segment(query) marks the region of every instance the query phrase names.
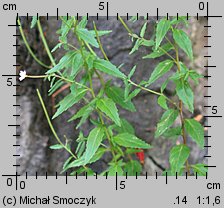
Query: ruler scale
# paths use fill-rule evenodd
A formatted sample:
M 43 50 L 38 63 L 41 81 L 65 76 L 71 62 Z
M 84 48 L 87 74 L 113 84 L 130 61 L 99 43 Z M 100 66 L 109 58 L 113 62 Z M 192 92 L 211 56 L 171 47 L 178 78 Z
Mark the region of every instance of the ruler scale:
M 1 128 L 2 134 L 1 157 L 1 207 L 31 207 L 35 206 L 40 207 L 44 206 L 53 207 L 85 206 L 106 207 L 122 206 L 127 207 L 138 207 L 143 205 L 155 207 L 224 207 L 223 176 L 222 148 L 224 142 L 222 138 L 223 112 L 222 80 L 224 73 L 222 69 L 222 50 L 223 42 L 222 38 L 223 30 L 222 2 L 204 1 L 199 2 L 191 1 L 182 2 L 178 1 L 165 2 L 161 1 L 155 2 L 141 1 L 130 3 L 115 1 L 93 1 L 89 2 L 85 1 L 79 2 L 69 1 L 65 4 L 57 3 L 52 5 L 41 0 L 37 2 L 28 2 L 23 0 L 14 2 L 1 2 L 1 23 L 3 44 L 1 48 L 3 60 L 1 74 L 1 93 L 3 100 L 1 111 Z M 208 159 L 208 173 L 205 177 L 181 176 L 157 176 L 149 176 L 146 172 L 144 176 L 119 176 L 111 177 L 107 176 L 103 177 L 95 173 L 95 176 L 68 176 L 67 172 L 63 177 L 57 172 L 55 176 L 51 176 L 46 172 L 45 176 L 40 176 L 37 171 L 35 176 L 29 176 L 27 172 L 23 177 L 15 170 L 21 165 L 15 163 L 15 159 L 21 156 L 14 151 L 21 146 L 15 142 L 22 134 L 19 130 L 21 124 L 15 121 L 22 113 L 15 110 L 21 108 L 22 103 L 16 103 L 16 97 L 22 96 L 15 90 L 21 86 L 16 81 L 20 75 L 14 73 L 16 68 L 21 66 L 14 61 L 21 55 L 16 53 L 16 48 L 21 46 L 15 41 L 20 35 L 15 33 L 18 25 L 16 21 L 20 16 L 24 16 L 29 20 L 34 15 L 38 17 L 46 16 L 48 21 L 50 16 L 54 16 L 57 21 L 61 15 L 66 16 L 74 15 L 78 18 L 84 15 L 98 18 L 102 16 L 108 20 L 111 16 L 117 17 L 122 16 L 129 20 L 131 16 L 145 16 L 149 18 L 154 15 L 157 19 L 162 16 L 169 18 L 171 16 L 191 16 L 202 17 L 208 20 L 208 25 L 203 25 L 209 32 L 203 37 L 208 38 L 208 44 L 204 45 L 209 53 L 203 57 L 209 61 L 204 67 L 204 71 L 208 71 L 208 74 L 203 76 L 208 80 L 208 84 L 203 87 L 208 90 L 208 94 L 203 98 L 208 100 L 208 105 L 202 107 L 207 110 L 208 114 L 203 116 L 209 121 L 203 126 L 208 128 L 208 134 L 204 137 L 209 141 L 205 146 L 208 150 L 208 154 L 204 157 Z

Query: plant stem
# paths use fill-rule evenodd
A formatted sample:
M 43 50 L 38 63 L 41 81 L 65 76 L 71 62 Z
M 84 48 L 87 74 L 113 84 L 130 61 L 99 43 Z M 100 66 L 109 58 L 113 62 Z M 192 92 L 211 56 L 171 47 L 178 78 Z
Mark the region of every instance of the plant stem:
M 174 102 L 163 94 L 149 89 L 141 86 L 135 83 L 129 79 L 128 82 L 129 82 L 133 85 L 139 88 L 141 88 L 141 89 L 149 92 L 160 96 L 162 95 L 163 96 L 170 102 L 177 107 L 179 107 Z M 96 35 L 99 46 L 101 51 L 104 56 L 105 59 L 109 61 L 109 60 L 103 48 L 102 44 L 98 35 L 97 29 L 94 21 L 93 25 L 94 23 L 94 28 Z M 131 32 L 132 35 L 132 33 L 130 29 L 127 26 L 124 22 L 122 23 L 125 25 L 126 25 L 126 29 L 128 28 L 128 31 Z M 171 57 L 176 63 L 176 60 L 171 56 Z M 124 21 L 120 18 L 118 18 L 122 21 Z M 170 55 L 169 53 L 168 55 Z M 101 78 L 102 80 L 102 77 Z
M 92 90 L 88 87 L 75 81 L 70 80 L 66 78 L 56 74 L 52 74 L 54 75 L 50 75 L 52 76 L 63 80 L 69 83 L 74 83 L 89 90 L 90 91 Z M 49 76 L 47 75 L 26 75 L 26 78 L 38 79 L 41 78 L 46 78 Z
M 104 127 L 105 132 L 110 145 L 111 152 L 112 154 L 114 159 L 116 160 L 115 157 L 116 159 L 115 151 L 114 153 L 113 147 L 109 133 L 106 127 L 105 126 L 105 125 L 102 115 L 101 110 L 100 112 L 97 108 L 97 112 L 99 116 L 100 120 L 101 123 Z M 96 98 L 96 96 L 93 89 L 92 80 L 90 74 L 89 75 L 90 88 L 92 89 L 91 91 L 93 98 Z
M 46 40 L 44 36 L 42 28 L 40 22 L 39 18 L 37 21 L 37 24 L 41 38 L 44 45 L 46 51 L 51 62 L 54 67 L 56 64 L 52 55 L 50 51 Z
M 35 61 L 40 65 L 46 68 L 50 69 L 51 67 L 45 64 L 36 57 L 36 56 L 31 49 L 29 45 L 29 43 L 28 43 L 23 30 L 21 23 L 18 17 L 17 23 L 18 21 L 20 33 L 24 42 L 25 45 L 28 51 Z
M 184 119 L 183 112 L 183 104 L 181 100 L 179 100 L 179 112 L 181 123 L 182 132 L 183 142 L 186 146 L 187 144 L 187 139 L 185 131 Z M 176 63 L 178 71 L 179 72 L 181 71 L 180 66 L 179 59 L 179 55 L 178 48 L 179 47 L 175 46 L 176 56 Z M 190 169 L 188 161 L 188 160 L 187 158 L 186 165 L 186 170 L 188 175 L 190 175 Z
M 45 114 L 47 121 L 52 132 L 57 141 L 74 159 L 77 159 L 77 157 L 67 146 L 62 143 L 55 130 L 52 123 L 51 122 L 50 118 L 45 105 L 41 95 L 38 89 L 37 90 L 36 89 L 37 93 L 39 99 L 41 103 L 41 105 Z M 87 170 L 88 168 L 86 166 L 82 166 Z
M 153 94 L 155 94 L 159 96 L 164 96 L 166 100 L 167 100 L 171 103 L 178 108 L 177 104 L 170 99 L 162 93 L 157 92 L 153 90 L 147 89 L 149 88 L 142 87 L 142 86 L 135 83 L 129 79 L 128 82 L 129 82 L 133 85 L 145 91 L 149 92 Z
M 118 17 L 119 19 L 122 24 L 128 32 L 128 33 L 133 34 L 133 33 L 129 28 L 127 25 L 119 15 Z
M 109 60 L 104 50 L 101 42 L 99 37 L 95 22 L 93 22 L 94 26 L 94 28 L 97 40 L 101 51 L 104 57 L 108 62 Z

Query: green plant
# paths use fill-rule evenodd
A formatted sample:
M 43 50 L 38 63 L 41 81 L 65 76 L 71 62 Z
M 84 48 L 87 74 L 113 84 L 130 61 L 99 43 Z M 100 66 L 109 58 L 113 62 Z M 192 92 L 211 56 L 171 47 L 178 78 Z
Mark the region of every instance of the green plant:
M 134 34 L 119 16 L 119 19 L 128 32 L 135 44 L 130 54 L 136 52 L 140 46 L 152 47 L 153 52 L 142 58 L 156 58 L 165 55 L 170 58 L 159 63 L 147 81 L 142 81 L 138 84 L 132 81 L 131 79 L 135 72 L 136 66 L 134 66 L 128 76 L 121 72 L 120 67 L 117 67 L 110 62 L 104 50 L 100 40 L 101 36 L 109 34 L 111 31 L 98 31 L 93 21 L 93 30 L 88 30 L 86 27 L 88 21 L 85 16 L 80 21 L 73 17 L 60 17 L 62 23 L 59 32 L 59 43 L 50 51 L 43 33 L 39 18 L 33 17 L 31 27 L 32 29 L 36 24 L 47 53 L 51 62 L 51 66 L 48 66 L 38 59 L 32 51 L 24 35 L 20 20 L 18 22 L 20 26 L 20 31 L 27 49 L 37 62 L 49 70 L 43 75 L 33 76 L 21 71 L 20 82 L 25 78 L 42 78 L 47 79 L 50 83 L 49 96 L 65 85 L 70 88 L 70 93 L 65 96 L 59 103 L 56 111 L 52 119 L 56 118 L 73 106 L 82 100 L 86 104 L 68 120 L 69 123 L 79 118 L 79 124 L 75 127 L 79 130 L 88 118 L 95 127 L 85 136 L 80 129 L 79 137 L 76 141 L 78 146 L 73 153 L 70 142 L 66 137 L 65 140 L 59 138 L 53 126 L 39 91 L 37 90 L 38 96 L 50 127 L 58 143 L 50 147 L 52 149 L 64 149 L 71 155 L 64 164 L 63 171 L 66 171 L 71 168 L 75 170 L 71 174 L 87 172 L 90 176 L 94 174 L 89 165 L 97 161 L 107 152 L 111 152 L 111 161 L 108 165 L 108 169 L 104 171 L 101 175 L 107 174 L 112 176 L 116 174 L 121 175 L 131 175 L 140 174 L 142 167 L 138 160 L 134 160 L 132 156 L 134 153 L 143 154 L 142 149 L 153 148 L 135 135 L 135 130 L 128 121 L 120 117 L 117 107 L 117 105 L 131 112 L 136 110 L 132 100 L 142 89 L 158 96 L 158 103 L 165 111 L 157 126 L 155 137 L 165 136 L 170 137 L 181 135 L 183 138 L 183 144 L 173 147 L 170 152 L 170 170 L 166 171 L 170 175 L 182 175 L 185 169 L 189 175 L 191 169 L 201 175 L 205 175 L 206 170 L 202 164 L 192 165 L 188 164 L 188 158 L 190 154 L 190 150 L 187 144 L 186 134 L 187 132 L 200 147 L 204 147 L 204 135 L 202 125 L 193 119 L 185 119 L 183 116 L 183 105 L 192 113 L 194 109 L 193 105 L 194 95 L 189 83 L 189 79 L 193 79 L 196 83 L 201 76 L 196 71 L 188 69 L 179 59 L 179 49 L 182 49 L 192 61 L 193 54 L 190 40 L 184 31 L 176 27 L 182 22 L 186 23 L 185 17 L 175 18 L 171 20 L 161 19 L 156 26 L 155 36 L 148 40 L 144 38 L 147 26 L 147 20 L 140 30 L 140 35 Z M 161 91 L 157 92 L 148 88 L 153 83 L 174 67 L 176 64 L 177 71 L 170 77 L 166 81 L 161 87 Z M 167 97 L 164 93 L 166 86 L 172 80 L 176 86 L 176 92 L 179 102 L 174 101 Z M 125 89 L 113 85 L 111 81 L 105 82 L 102 73 L 121 79 L 125 85 Z M 65 49 L 65 54 L 57 64 L 52 55 L 54 51 L 62 47 Z M 75 36 L 78 47 L 73 45 L 67 41 L 67 35 L 71 32 Z M 97 77 L 101 85 L 100 90 L 96 91 L 93 85 L 93 78 Z M 171 128 L 178 116 L 180 117 L 181 125 Z M 104 58 L 104 59 L 97 56 L 94 50 L 99 48 Z M 165 35 L 169 32 L 173 34 L 172 41 Z M 173 49 L 177 55 L 174 57 L 168 53 Z M 133 86 L 137 89 L 132 90 Z M 142 162 L 142 155 L 140 157 Z

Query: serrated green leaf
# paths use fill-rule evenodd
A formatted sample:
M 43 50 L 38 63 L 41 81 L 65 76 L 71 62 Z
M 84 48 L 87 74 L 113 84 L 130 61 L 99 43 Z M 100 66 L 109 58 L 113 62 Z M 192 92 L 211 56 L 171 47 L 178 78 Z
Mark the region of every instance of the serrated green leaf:
M 148 84 L 145 86 L 148 86 L 155 82 L 158 79 L 168 72 L 173 66 L 173 61 L 168 59 L 169 60 L 166 60 L 162 62 L 159 63 L 154 70 L 151 75 L 148 81 Z
M 113 121 L 119 126 L 121 125 L 119 116 L 117 107 L 116 106 L 113 100 L 109 98 L 104 98 L 97 100 L 96 104 L 97 108 L 98 108 L 104 113 Z
M 85 150 L 86 146 L 86 142 L 84 141 L 80 141 L 78 144 L 75 152 L 78 158 L 82 157 L 81 156 Z
M 160 88 L 161 92 L 162 93 L 163 93 L 167 86 L 169 82 L 169 79 L 167 79 L 161 86 L 161 90 Z
M 147 22 L 145 22 L 142 27 L 140 33 L 140 37 L 143 38 L 144 37 L 147 26 Z
M 159 46 L 169 29 L 171 24 L 170 25 L 170 21 L 165 18 L 162 19 L 162 21 L 161 19 L 157 25 L 156 30 L 156 44 L 155 48 L 158 49 Z
M 56 118 L 58 116 L 78 102 L 83 98 L 87 91 L 87 89 L 85 88 L 78 88 L 76 94 L 73 94 L 71 93 L 64 98 L 64 99 L 59 102 L 59 107 L 54 115 L 52 119 Z
M 190 70 L 189 73 L 190 78 L 196 83 L 194 84 L 199 84 L 198 80 L 199 78 L 203 78 L 205 77 L 199 74 L 194 70 Z
M 124 167 L 124 171 L 127 172 L 128 177 L 129 176 L 136 176 L 136 172 L 138 176 L 139 174 L 140 176 L 141 171 L 142 173 L 142 168 L 141 164 L 137 161 L 136 160 L 132 160 L 132 161 L 126 163 Z
M 208 173 L 208 168 L 204 166 L 206 165 L 204 164 L 194 164 L 196 165 L 191 165 L 192 168 L 194 172 L 194 175 L 198 174 L 196 175 L 200 176 L 206 176 L 207 171 Z
M 190 154 L 190 148 L 183 144 L 179 145 L 178 145 L 172 148 L 170 152 L 169 160 L 171 168 L 172 175 L 174 175 L 177 171 L 177 173 L 182 169 Z
M 87 139 L 86 149 L 85 154 L 85 164 L 87 164 L 92 158 L 98 149 L 102 141 L 104 134 L 104 129 L 102 127 L 98 127 L 91 130 L 91 131 Z
M 72 18 L 67 20 L 67 17 L 62 17 L 63 21 L 62 22 L 61 29 L 60 34 L 61 32 L 61 38 L 66 38 L 66 37 L 73 25 L 74 20 Z
M 63 171 L 65 171 L 69 169 L 70 168 L 82 166 L 85 164 L 85 159 L 83 156 L 73 161 L 67 165 Z
M 101 147 L 100 147 L 94 155 L 90 160 L 88 163 L 89 164 L 93 163 L 97 161 L 102 158 L 106 151 L 106 149 Z
M 191 41 L 187 34 L 183 31 L 178 29 L 174 29 L 173 32 L 173 37 L 175 41 L 179 46 L 188 56 L 191 60 L 193 60 L 193 56 L 192 45 Z
M 165 53 L 170 51 L 170 50 L 174 49 L 173 45 L 172 45 L 169 43 L 166 44 L 162 46 L 156 50 L 155 50 L 150 54 L 143 57 L 143 59 L 150 58 L 156 58 L 160 57 L 165 54 Z
M 116 176 L 116 174 L 119 176 L 123 176 L 124 173 L 123 170 L 119 164 L 113 164 L 109 167 L 108 172 L 108 176 Z
M 71 176 L 79 175 L 83 173 L 87 174 L 87 176 L 94 176 L 95 173 L 94 172 L 91 168 L 86 168 L 88 167 L 83 168 L 85 167 L 81 167 L 76 170 L 70 173 L 70 177 Z
M 131 70 L 128 76 L 128 79 L 132 79 L 131 78 L 135 72 L 136 68 L 136 64 Z
M 63 166 L 63 170 L 67 168 L 68 165 L 73 158 L 73 156 L 71 156 L 64 162 Z
M 97 48 L 99 48 L 98 42 L 97 41 L 95 37 L 91 32 L 84 28 L 80 28 L 78 26 L 76 31 L 79 37 L 80 38 L 84 41 L 93 46 Z
M 184 124 L 185 124 L 185 128 L 187 132 L 190 136 L 192 139 L 193 140 L 198 144 L 200 148 L 204 148 L 204 130 L 202 126 L 199 122 L 194 119 L 185 119 Z
M 158 103 L 163 109 L 168 110 L 168 108 L 165 96 L 162 95 L 158 97 Z
M 88 69 L 92 69 L 93 67 L 93 65 L 95 58 L 94 56 L 90 54 L 90 55 L 87 56 L 86 61 L 88 68 Z
M 50 149 L 63 149 L 64 147 L 64 146 L 60 144 L 56 144 L 51 146 L 50 145 Z
M 138 50 L 140 46 L 149 46 L 147 47 L 154 45 L 154 41 L 150 40 L 141 39 L 137 39 L 135 42 L 135 43 L 132 49 L 129 54 L 130 56 L 132 54 Z
M 163 134 L 164 137 L 169 138 L 176 138 L 181 135 L 182 128 L 179 126 L 178 127 L 170 128 L 166 130 Z
M 129 54 L 130 55 L 137 51 L 141 45 L 142 40 L 141 39 L 137 39 L 132 49 Z
M 182 101 L 188 109 L 189 111 L 193 113 L 194 109 L 194 94 L 188 82 L 183 80 L 184 79 L 179 79 L 181 80 L 177 80 L 175 81 L 176 87 L 176 91 L 178 96 Z
M 172 126 L 178 115 L 178 111 L 173 109 L 170 109 L 166 111 L 162 116 L 160 121 L 157 125 L 157 129 L 155 133 L 155 136 L 156 138 L 163 134 L 168 128 Z
M 35 24 L 36 26 L 37 20 L 38 22 L 37 16 L 33 16 L 32 18 L 31 25 L 31 29 L 34 28 Z
M 132 21 L 133 23 L 137 21 L 138 19 L 138 17 L 136 16 L 132 16 L 129 21 Z
M 83 66 L 84 62 L 81 54 L 79 53 L 75 53 L 77 54 L 74 54 L 72 61 L 72 65 L 71 76 L 76 76 L 80 70 L 81 66 Z
M 80 125 L 84 123 L 94 109 L 93 107 L 89 105 L 86 105 L 84 106 L 74 115 L 67 121 L 70 122 L 76 119 L 81 118 L 80 122 L 76 127 L 77 130 L 80 126 Z
M 176 175 L 176 171 L 175 173 L 170 170 L 165 170 L 164 172 L 163 170 L 162 176 L 167 176 L 165 175 L 170 176 L 175 176 Z M 177 171 L 177 175 L 179 176 L 183 176 L 184 168 L 184 167 L 180 169 L 178 173 Z
M 135 134 L 135 131 L 132 125 L 125 119 L 121 119 L 121 127 L 117 126 L 114 127 L 114 131 L 115 130 L 119 133 L 126 133 Z
M 123 108 L 132 112 L 135 112 L 136 110 L 134 105 L 130 100 L 126 102 L 125 103 L 124 94 L 123 88 L 122 90 L 120 87 L 116 87 L 114 86 L 112 87 L 110 86 L 106 88 L 105 91 L 108 97 L 112 99 L 112 100 Z
M 63 43 L 59 43 L 51 50 L 52 54 L 54 52 L 63 45 Z
M 64 84 L 63 80 L 59 80 L 61 79 L 58 80 L 53 84 L 48 92 L 50 93 L 48 95 L 50 96 L 51 95 Z
M 99 37 L 103 36 L 104 35 L 110 34 L 112 31 L 113 30 L 98 30 L 97 32 Z M 90 30 L 89 32 L 93 34 L 94 36 L 95 37 L 96 37 L 96 33 L 95 30 Z
M 171 24 L 174 25 L 178 24 L 182 22 L 184 23 L 187 28 L 188 26 L 188 20 L 189 16 L 187 19 L 187 16 L 179 16 L 178 18 L 176 17 L 171 20 Z
M 96 59 L 93 64 L 94 68 L 99 70 L 107 74 L 111 75 L 115 77 L 122 78 L 122 79 L 127 77 L 126 76 L 126 75 L 121 72 L 120 71 L 117 67 L 110 62 L 102 59 Z
M 46 74 L 49 74 L 57 72 L 65 68 L 66 67 L 70 66 L 72 62 L 74 55 L 78 52 L 72 51 L 70 51 L 66 53 L 60 60 L 58 64 L 51 69 L 46 72 Z
M 83 16 L 81 21 L 79 22 L 78 26 L 81 28 L 85 28 L 88 22 L 87 16 Z
M 125 103 L 126 102 L 137 96 L 140 92 L 141 90 L 142 89 L 138 88 L 134 90 L 128 95 L 129 96 L 125 99 Z
M 151 146 L 144 141 L 138 138 L 134 135 L 127 133 L 123 133 L 119 134 L 114 137 L 113 136 L 113 141 L 119 145 L 125 147 L 134 148 L 138 148 L 147 149 L 151 147 Z
M 155 42 L 152 40 L 150 40 L 142 39 L 140 46 L 148 46 L 146 47 L 154 46 Z
M 143 151 L 141 149 L 127 148 L 125 152 L 128 154 L 133 154 Z

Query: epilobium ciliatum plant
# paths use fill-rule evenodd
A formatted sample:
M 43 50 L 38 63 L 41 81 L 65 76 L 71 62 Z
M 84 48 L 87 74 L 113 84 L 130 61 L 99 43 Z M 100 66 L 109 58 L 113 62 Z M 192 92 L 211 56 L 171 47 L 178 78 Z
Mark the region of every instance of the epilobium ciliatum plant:
M 138 84 L 132 81 L 137 66 L 133 66 L 128 76 L 121 72 L 120 68 L 110 62 L 104 50 L 100 40 L 101 36 L 108 35 L 111 31 L 103 31 L 97 30 L 97 25 L 93 22 L 93 30 L 86 29 L 88 19 L 85 17 L 78 21 L 75 17 L 60 17 L 61 21 L 61 27 L 58 32 L 59 36 L 59 43 L 50 51 L 38 18 L 33 17 L 31 24 L 31 29 L 37 25 L 42 40 L 52 65 L 48 66 L 38 59 L 32 51 L 23 32 L 19 19 L 20 31 L 26 46 L 31 55 L 39 64 L 47 69 L 46 74 L 35 76 L 26 74 L 26 71 L 21 71 L 20 81 L 26 78 L 42 78 L 47 79 L 50 83 L 49 96 L 61 89 L 70 87 L 70 92 L 56 105 L 57 109 L 52 118 L 50 118 L 47 111 L 43 100 L 38 89 L 37 93 L 51 129 L 58 143 L 50 147 L 52 149 L 65 149 L 71 156 L 65 161 L 62 172 L 72 169 L 72 174 L 87 172 L 89 176 L 95 174 L 89 165 L 101 159 L 106 152 L 111 153 L 111 160 L 106 170 L 100 174 L 103 175 L 108 174 L 109 176 L 120 175 L 133 175 L 140 174 L 142 170 L 142 163 L 144 163 L 144 154 L 143 149 L 154 148 L 136 136 L 135 131 L 131 124 L 119 115 L 117 105 L 131 112 L 137 111 L 132 101 L 137 94 L 142 90 L 146 91 L 153 94 L 158 97 L 158 104 L 164 109 L 164 113 L 158 123 L 155 133 L 155 137 L 182 137 L 183 143 L 173 147 L 170 151 L 169 161 L 170 163 L 170 169 L 165 172 L 169 175 L 182 175 L 186 173 L 190 175 L 194 174 L 205 175 L 207 171 L 203 164 L 189 164 L 188 160 L 190 153 L 190 149 L 187 143 L 187 134 L 197 143 L 200 148 L 204 148 L 204 132 L 203 128 L 199 122 L 193 119 L 184 118 L 183 113 L 183 108 L 185 108 L 193 114 L 194 110 L 194 93 L 189 82 L 191 78 L 197 85 L 198 79 L 202 77 L 194 70 L 188 69 L 186 65 L 179 60 L 179 51 L 183 50 L 192 62 L 193 54 L 191 41 L 187 35 L 178 25 L 187 25 L 186 17 L 172 18 L 170 20 L 162 19 L 156 24 L 155 34 L 148 40 L 144 38 L 148 23 L 144 23 L 139 34 L 135 34 L 130 30 L 125 22 L 119 17 L 120 23 L 128 30 L 127 39 L 130 36 L 134 44 L 130 54 L 136 53 L 141 46 L 152 48 L 152 52 L 142 58 L 155 59 L 164 55 L 165 60 L 160 62 L 155 68 L 148 80 L 142 81 Z M 70 140 L 66 138 L 64 140 L 59 138 L 52 124 L 51 120 L 56 118 L 81 101 L 85 103 L 68 121 L 80 120 L 75 128 L 81 132 L 76 140 L 77 146 L 75 152 L 71 147 Z M 161 86 L 160 93 L 150 89 L 151 85 L 172 69 L 177 69 Z M 169 82 L 174 82 L 178 101 L 173 101 L 164 94 L 166 87 Z M 115 85 L 110 81 L 105 81 L 102 74 L 106 74 L 112 77 L 116 77 L 124 82 L 124 89 Z M 63 57 L 57 63 L 51 54 L 59 48 L 63 48 L 65 52 Z M 88 119 L 95 127 L 88 131 L 88 135 L 84 135 L 80 129 Z M 77 43 L 75 46 L 67 41 L 67 37 L 68 33 L 72 33 Z M 93 80 L 96 76 L 101 84 L 100 90 L 94 89 Z M 99 48 L 104 58 L 99 58 L 94 50 Z M 178 118 L 180 121 L 180 126 L 173 126 Z M 175 56 L 171 55 L 170 51 L 174 51 Z M 172 33 L 172 38 L 166 34 Z M 139 158 L 136 160 L 133 154 Z

